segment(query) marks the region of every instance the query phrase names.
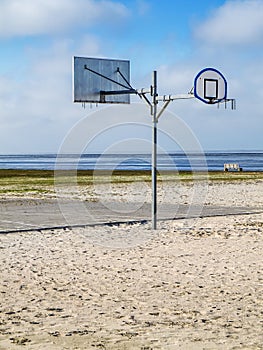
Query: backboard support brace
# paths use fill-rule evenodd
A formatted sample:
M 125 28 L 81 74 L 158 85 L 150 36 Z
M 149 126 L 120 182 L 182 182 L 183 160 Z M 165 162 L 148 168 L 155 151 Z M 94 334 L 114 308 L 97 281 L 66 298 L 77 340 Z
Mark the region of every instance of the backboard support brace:
M 150 90 L 142 89 L 133 89 L 129 82 L 122 73 L 119 67 L 118 66 L 116 71 L 117 71 L 122 78 L 126 84 L 126 85 L 123 84 L 100 73 L 93 70 L 85 65 L 84 64 L 84 69 L 89 71 L 101 77 L 102 78 L 107 80 L 121 87 L 125 88 L 125 90 L 119 90 L 105 91 L 101 90 L 100 93 L 100 102 L 103 103 L 107 103 L 105 96 L 110 95 L 115 95 L 132 94 L 136 94 L 140 96 L 141 98 L 145 97 L 145 94 L 150 93 L 151 93 L 151 88 Z M 150 103 L 148 99 L 145 101 L 149 104 Z

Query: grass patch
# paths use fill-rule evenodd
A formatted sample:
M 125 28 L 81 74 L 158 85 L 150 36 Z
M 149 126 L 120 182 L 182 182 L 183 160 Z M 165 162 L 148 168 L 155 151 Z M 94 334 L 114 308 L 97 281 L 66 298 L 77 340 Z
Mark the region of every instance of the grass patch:
M 48 170 L 0 170 L 0 192 L 5 193 L 9 191 L 17 192 L 26 191 L 44 192 L 53 191 L 54 187 L 54 174 L 56 178 L 56 183 L 70 184 L 72 179 L 76 177 L 76 171 L 61 171 L 54 173 L 54 171 Z M 157 174 L 157 181 L 196 181 L 200 180 L 219 181 L 225 181 L 229 182 L 240 181 L 263 180 L 263 172 L 223 172 L 223 171 L 204 173 L 206 172 L 197 172 L 193 173 L 184 171 L 180 172 L 167 171 L 163 171 Z M 98 171 L 94 172 L 89 170 L 79 170 L 77 173 L 77 183 L 84 186 L 101 183 L 101 184 L 110 182 L 114 184 L 122 183 L 143 182 L 151 182 L 151 171 Z
M 212 171 L 208 173 L 209 177 L 209 180 L 214 181 L 242 181 L 259 180 L 263 180 L 263 172 L 233 172 L 216 171 Z

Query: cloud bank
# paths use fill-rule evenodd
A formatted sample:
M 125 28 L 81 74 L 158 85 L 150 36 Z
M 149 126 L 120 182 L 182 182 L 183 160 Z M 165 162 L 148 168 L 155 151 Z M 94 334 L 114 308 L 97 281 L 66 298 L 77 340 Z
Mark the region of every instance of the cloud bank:
M 229 45 L 240 46 L 251 45 L 259 43 L 263 43 L 263 0 L 247 0 L 245 1 L 229 1 L 214 11 L 208 19 L 197 28 L 196 34 L 197 38 L 211 45 L 218 45 L 222 46 Z
M 129 11 L 123 4 L 106 0 L 97 1 L 91 0 L 40 0 L 2 0 L 0 3 L 0 37 L 29 36 L 59 33 L 64 32 L 73 28 L 82 26 L 89 27 L 93 25 L 101 23 L 114 25 L 119 22 L 125 19 L 129 16 Z

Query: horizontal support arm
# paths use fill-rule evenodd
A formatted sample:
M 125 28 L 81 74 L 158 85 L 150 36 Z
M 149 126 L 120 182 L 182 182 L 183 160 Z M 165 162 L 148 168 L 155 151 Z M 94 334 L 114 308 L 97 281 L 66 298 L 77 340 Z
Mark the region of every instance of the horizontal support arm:
M 145 94 L 150 93 L 150 90 L 144 89 L 145 88 L 140 89 L 136 89 L 130 88 L 132 89 L 123 90 L 105 91 L 100 91 L 100 94 L 103 95 L 112 95 L 129 94 L 136 94 L 141 95 Z
M 194 98 L 194 94 L 190 93 L 186 94 L 170 95 L 159 96 L 157 97 L 157 101 L 163 101 L 163 102 L 176 100 L 181 99 L 187 99 Z
M 133 89 L 129 89 L 127 90 L 123 90 L 107 91 L 100 91 L 100 95 L 106 96 L 107 95 L 114 95 L 131 94 L 137 94 L 137 90 Z

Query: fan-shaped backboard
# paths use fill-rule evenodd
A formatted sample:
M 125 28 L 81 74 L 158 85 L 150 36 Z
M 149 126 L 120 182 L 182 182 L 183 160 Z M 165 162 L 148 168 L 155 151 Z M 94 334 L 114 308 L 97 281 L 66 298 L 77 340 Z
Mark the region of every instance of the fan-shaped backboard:
M 217 70 L 213 68 L 206 68 L 198 73 L 194 81 L 194 96 L 204 102 L 210 104 L 214 104 L 226 99 L 227 95 L 227 84 L 226 80 L 222 74 Z

